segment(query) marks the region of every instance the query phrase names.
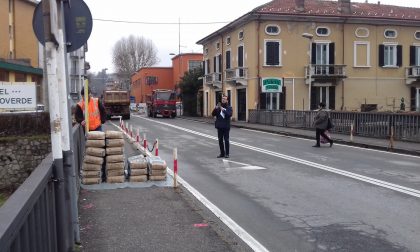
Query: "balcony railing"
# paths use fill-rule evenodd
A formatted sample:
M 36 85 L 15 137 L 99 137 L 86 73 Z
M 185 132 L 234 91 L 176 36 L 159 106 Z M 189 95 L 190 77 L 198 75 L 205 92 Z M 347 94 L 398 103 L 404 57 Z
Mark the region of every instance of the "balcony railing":
M 214 73 L 206 74 L 205 77 L 205 84 L 214 86 L 220 88 L 221 88 L 222 82 L 222 74 L 220 73 L 216 73 L 216 72 Z
M 347 77 L 345 71 L 345 69 L 346 65 L 329 65 L 317 64 L 313 64 L 309 66 L 305 66 L 305 78 L 308 79 L 310 75 L 312 79 L 316 79 L 327 78 L 332 79 L 345 78 Z
M 244 80 L 248 78 L 248 68 L 242 67 L 236 67 L 238 68 L 226 69 L 225 72 L 225 80 L 227 81 L 231 81 Z

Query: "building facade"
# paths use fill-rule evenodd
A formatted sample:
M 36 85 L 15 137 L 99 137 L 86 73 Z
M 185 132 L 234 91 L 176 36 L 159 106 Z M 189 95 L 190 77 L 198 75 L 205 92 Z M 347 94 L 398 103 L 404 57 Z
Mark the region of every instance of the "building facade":
M 32 29 L 32 16 L 37 3 L 29 0 L 0 0 L 0 82 L 35 82 L 37 93 L 36 97 L 38 103 L 42 103 L 43 96 L 42 93 L 42 81 L 43 71 L 39 64 L 39 44 Z
M 143 67 L 131 76 L 131 96 L 135 96 L 135 103 L 145 103 L 152 93 L 152 90 L 157 89 L 163 89 L 177 90 L 177 86 L 185 73 L 194 68 L 201 67 L 203 58 L 203 54 L 199 53 L 182 53 L 174 56 L 172 59 L 172 67 Z
M 233 118 L 237 120 L 248 120 L 248 109 L 289 110 L 314 110 L 322 100 L 330 110 L 355 111 L 397 111 L 404 107 L 406 111 L 420 111 L 420 9 L 367 3 L 352 3 L 348 0 L 330 1 L 308 0 L 275 0 L 258 7 L 196 43 L 203 45 L 205 75 L 203 89 L 204 116 L 209 116 L 213 107 L 224 93 L 228 95 L 234 110 Z

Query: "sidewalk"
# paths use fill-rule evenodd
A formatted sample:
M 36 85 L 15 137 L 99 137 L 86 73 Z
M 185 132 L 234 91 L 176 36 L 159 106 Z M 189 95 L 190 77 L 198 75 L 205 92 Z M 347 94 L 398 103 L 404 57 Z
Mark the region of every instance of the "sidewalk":
M 389 139 L 382 139 L 365 137 L 355 136 L 353 137 L 353 141 L 350 141 L 350 135 L 339 134 L 332 132 L 331 135 L 336 143 L 348 145 L 379 150 L 387 151 L 404 154 L 408 154 L 413 155 L 420 156 L 420 143 L 416 143 L 403 141 L 394 141 L 394 148 L 390 150 L 390 143 Z M 285 135 L 293 137 L 300 137 L 310 139 L 315 139 L 315 131 L 308 130 L 296 128 L 282 127 L 268 125 L 258 124 L 243 122 L 232 121 L 231 126 L 233 127 L 249 129 Z M 214 124 L 214 118 L 195 117 L 191 117 L 181 116 L 179 118 L 196 121 L 205 122 L 210 124 Z
M 151 181 L 135 183 L 129 182 L 114 184 L 103 183 L 95 185 L 82 185 L 79 197 L 79 210 L 81 245 L 76 251 L 97 252 L 114 251 L 118 252 L 151 251 L 155 252 L 163 251 L 250 251 L 252 250 L 180 184 L 178 188 L 173 188 L 173 179 L 168 173 L 166 181 Z M 142 154 L 125 139 L 125 158 Z M 104 130 L 117 130 L 108 123 L 104 125 Z

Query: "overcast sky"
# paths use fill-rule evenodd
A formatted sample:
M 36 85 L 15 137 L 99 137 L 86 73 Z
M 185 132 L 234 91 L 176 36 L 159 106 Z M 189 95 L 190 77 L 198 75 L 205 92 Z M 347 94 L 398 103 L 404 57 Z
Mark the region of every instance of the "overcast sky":
M 109 73 L 114 71 L 112 63 L 112 49 L 114 44 L 122 38 L 131 35 L 140 36 L 152 40 L 158 52 L 157 56 L 160 60 L 157 66 L 171 66 L 171 58 L 170 53 L 178 54 L 180 45 L 181 53 L 193 52 L 202 53 L 202 46 L 196 44 L 197 41 L 205 37 L 230 22 L 252 10 L 252 9 L 270 1 L 268 0 L 215 0 L 209 1 L 197 0 L 85 0 L 92 14 L 93 19 L 93 29 L 88 42 L 88 51 L 85 58 L 90 64 L 92 72 L 98 72 L 107 67 Z M 410 7 L 420 7 L 420 0 L 379 0 L 383 4 L 397 4 Z M 97 19 L 114 20 L 113 22 L 101 21 Z M 365 0 L 352 0 L 352 2 L 365 2 Z M 377 3 L 377 1 L 367 0 L 371 3 Z M 153 23 L 169 23 L 167 24 L 151 24 Z M 179 26 L 180 28 L 180 43 L 179 42 Z M 127 21 L 131 23 L 114 21 Z M 177 25 L 180 20 L 181 26 Z

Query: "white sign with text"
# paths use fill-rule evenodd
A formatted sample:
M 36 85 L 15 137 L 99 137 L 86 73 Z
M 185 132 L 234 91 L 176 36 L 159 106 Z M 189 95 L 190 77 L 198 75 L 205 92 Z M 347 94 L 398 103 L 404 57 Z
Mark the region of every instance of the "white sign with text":
M 34 82 L 21 82 L 17 83 L 5 82 L 0 82 L 0 109 L 36 109 L 36 86 Z

